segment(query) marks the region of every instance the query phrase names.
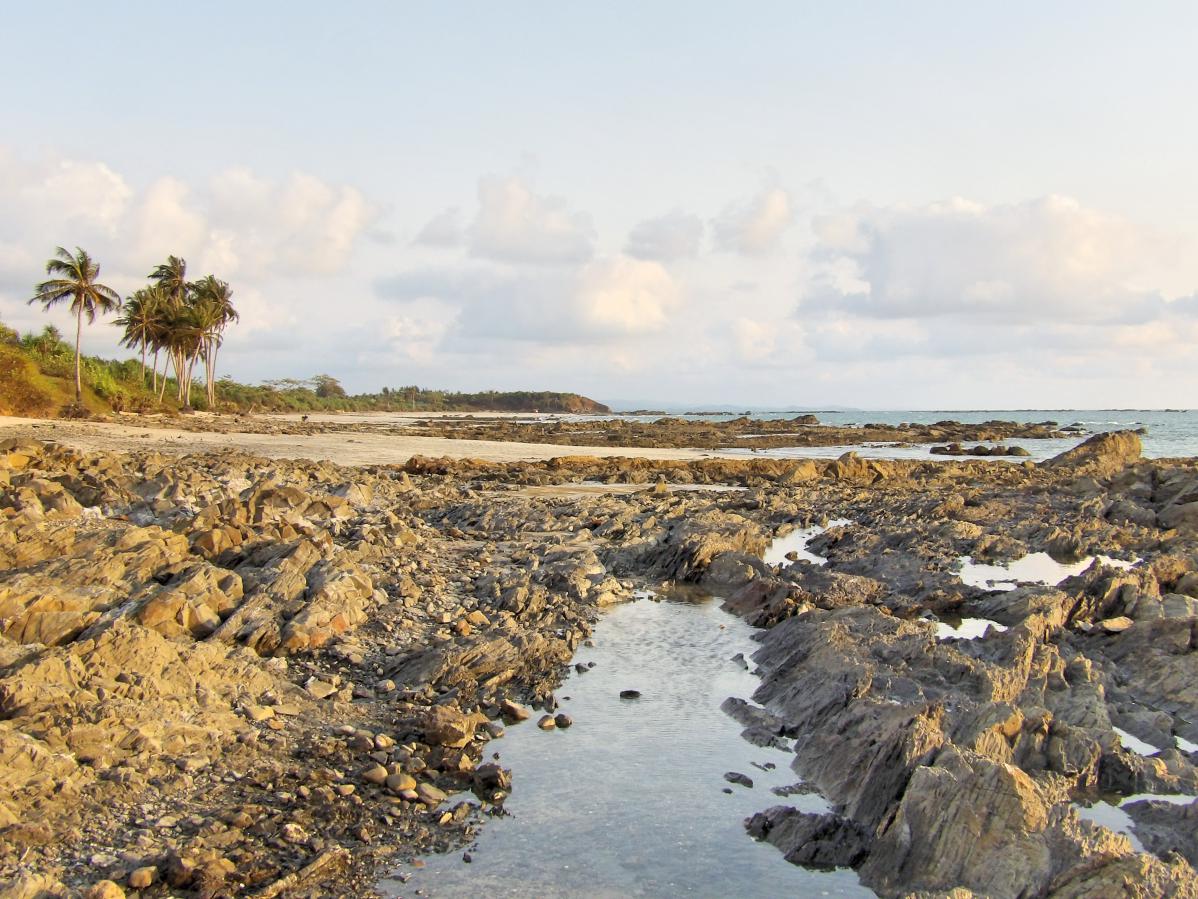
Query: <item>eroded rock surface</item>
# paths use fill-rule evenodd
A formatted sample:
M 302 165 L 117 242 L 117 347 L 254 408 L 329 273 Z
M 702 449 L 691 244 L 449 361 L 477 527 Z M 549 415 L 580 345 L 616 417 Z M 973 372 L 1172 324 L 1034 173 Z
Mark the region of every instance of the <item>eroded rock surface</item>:
M 795 771 L 835 807 L 824 817 L 765 807 L 750 828 L 797 864 L 852 865 L 879 895 L 1196 896 L 1191 806 L 1128 805 L 1143 847 L 1080 818 L 1074 805 L 1116 793 L 1198 793 L 1195 759 L 1174 741 L 1198 742 L 1198 467 L 1191 461 L 1141 461 L 1130 438 L 1100 439 L 1050 464 L 749 459 L 690 462 L 581 458 L 503 465 L 437 458 L 358 469 L 239 455 L 88 454 L 21 438 L 0 444 L 0 882 L 50 895 L 133 889 L 143 896 L 320 895 L 328 878 L 353 895 L 368 895 L 380 864 L 463 845 L 520 779 L 482 756 L 504 722 L 553 720 L 556 686 L 601 609 L 641 590 L 711 590 L 764 632 L 753 660 L 764 680 L 757 696 L 725 705 L 755 743 L 793 748 Z M 1097 562 L 1063 583 L 998 592 L 966 586 L 956 574 L 963 555 L 998 563 L 1040 550 L 1070 561 L 1100 554 L 1139 563 L 1125 571 Z M 810 543 L 829 563 L 761 561 L 774 535 L 845 518 Z M 938 638 L 936 617 L 979 616 L 1006 625 L 975 639 Z M 1147 757 L 1122 746 L 1116 726 L 1161 750 Z M 577 483 L 622 485 L 619 492 L 570 493 Z M 734 491 L 673 490 L 707 485 L 740 487 Z

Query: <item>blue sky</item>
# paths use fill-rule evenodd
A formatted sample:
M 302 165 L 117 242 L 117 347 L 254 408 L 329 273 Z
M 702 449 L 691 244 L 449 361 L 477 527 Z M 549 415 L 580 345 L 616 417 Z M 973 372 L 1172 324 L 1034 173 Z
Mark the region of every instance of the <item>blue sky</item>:
M 82 244 L 100 258 L 111 284 L 129 292 L 168 251 L 230 281 L 246 317 L 226 343 L 224 370 L 247 380 L 329 371 L 357 390 L 399 385 L 576 389 L 594 396 L 684 402 L 879 406 L 1187 405 L 1198 382 L 1187 352 L 1198 332 L 1198 190 L 1193 47 L 1198 36 L 1198 8 L 1189 3 L 656 4 L 220 4 L 178 11 L 155 4 L 18 6 L 5 11 L 10 40 L 0 67 L 0 319 L 29 329 L 44 318 L 22 304 L 54 244 Z M 115 328 L 94 327 L 84 338 L 92 352 L 113 352 Z

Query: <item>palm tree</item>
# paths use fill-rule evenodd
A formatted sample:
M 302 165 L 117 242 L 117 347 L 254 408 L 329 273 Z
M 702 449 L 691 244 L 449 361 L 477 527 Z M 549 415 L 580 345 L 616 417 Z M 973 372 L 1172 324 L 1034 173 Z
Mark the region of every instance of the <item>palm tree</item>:
M 162 288 L 177 307 L 183 305 L 190 291 L 191 286 L 186 279 L 186 260 L 170 255 L 166 263 L 158 265 L 148 277 L 152 280 L 158 282 L 158 286 Z
M 55 256 L 46 263 L 46 274 L 59 276 L 35 285 L 35 295 L 28 304 L 41 303 L 45 312 L 63 300 L 71 300 L 70 310 L 77 316 L 77 330 L 75 348 L 75 403 L 82 405 L 81 362 L 80 346 L 83 319 L 86 315 L 89 324 L 94 323 L 97 313 L 104 314 L 120 309 L 122 299 L 114 290 L 96 281 L 100 268 L 85 251 L 78 247 L 74 256 L 62 247 L 57 247 Z
M 140 349 L 141 357 L 141 373 L 143 385 L 146 366 L 146 358 L 147 350 L 153 343 L 155 328 L 166 300 L 166 294 L 159 287 L 146 287 L 138 290 L 126 299 L 123 309 L 124 314 L 115 320 L 114 324 L 125 329 L 120 344 L 127 347 Z M 157 358 L 154 360 L 154 390 L 157 385 Z
M 187 396 L 185 407 L 190 407 L 190 392 L 185 393 L 184 352 L 189 345 L 182 335 L 190 326 L 189 317 L 186 313 L 192 294 L 192 285 L 186 280 L 186 262 L 183 258 L 170 255 L 166 263 L 160 264 L 148 275 L 167 296 L 166 329 L 162 344 L 168 351 L 168 358 L 174 369 L 178 390 L 178 398 L 182 403 Z
M 198 318 L 204 335 L 203 342 L 207 400 L 210 409 L 215 406 L 215 374 L 217 353 L 223 341 L 223 333 L 227 325 L 240 319 L 232 304 L 232 292 L 227 282 L 208 275 L 193 285 Z

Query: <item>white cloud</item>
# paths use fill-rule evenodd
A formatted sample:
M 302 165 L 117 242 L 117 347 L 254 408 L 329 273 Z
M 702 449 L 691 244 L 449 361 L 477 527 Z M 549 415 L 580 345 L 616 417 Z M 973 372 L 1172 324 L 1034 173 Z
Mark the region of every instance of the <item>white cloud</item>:
M 716 245 L 721 249 L 751 256 L 759 256 L 767 253 L 775 247 L 781 235 L 790 225 L 794 218 L 793 204 L 788 193 L 779 186 L 765 189 L 750 200 L 728 205 L 712 223 Z
M 646 260 L 670 261 L 697 255 L 704 232 L 702 220 L 697 216 L 676 210 L 667 214 L 640 222 L 630 231 L 624 251 L 627 255 Z
M 603 257 L 579 267 L 547 269 L 533 268 L 515 269 L 488 265 L 410 271 L 378 283 L 378 295 L 393 301 L 435 300 L 461 312 L 447 336 L 476 340 L 508 340 L 549 343 L 582 344 L 613 341 L 662 331 L 682 302 L 682 292 L 668 272 L 658 263 L 621 257 Z
M 960 199 L 919 207 L 863 207 L 818 219 L 812 224 L 819 243 L 815 256 L 827 263 L 824 284 L 803 304 L 806 312 L 831 311 L 871 318 L 918 318 L 958 316 L 1010 324 L 1042 321 L 1121 323 L 1157 314 L 1160 299 L 1154 295 L 1175 266 L 1177 246 L 1123 219 L 1087 208 L 1067 197 L 1051 196 L 1019 204 L 987 206 Z
M 680 291 L 667 271 L 659 263 L 618 257 L 613 259 L 602 259 L 590 264 L 582 271 L 575 296 L 583 325 L 588 331 L 609 334 L 638 334 L 659 331 L 667 324 L 669 314 L 679 306 L 681 300 Z
M 563 198 L 537 195 L 520 177 L 489 175 L 480 179 L 478 187 L 478 212 L 468 231 L 470 253 L 477 257 L 513 263 L 577 263 L 592 257 L 595 232 L 589 215 L 571 210 Z

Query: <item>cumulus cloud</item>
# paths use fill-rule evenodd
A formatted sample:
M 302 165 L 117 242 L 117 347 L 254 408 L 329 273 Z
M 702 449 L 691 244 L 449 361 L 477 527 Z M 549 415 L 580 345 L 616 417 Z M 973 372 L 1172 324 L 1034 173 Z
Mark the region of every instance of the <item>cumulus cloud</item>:
M 1096 378 L 1116 359 L 1123 370 L 1133 362 L 1132 354 L 1152 348 L 1147 364 L 1160 373 L 1184 356 L 1198 327 L 1198 303 L 1177 289 L 1198 282 L 1198 270 L 1184 240 L 1085 206 L 1067 197 L 1050 196 L 1014 204 L 986 205 L 959 199 L 920 206 L 883 207 L 864 205 L 818 218 L 812 224 L 817 243 L 808 262 L 813 276 L 801 296 L 794 320 L 801 323 L 807 348 L 814 358 L 875 365 L 902 360 L 970 360 L 1009 374 L 1023 367 L 1045 377 Z
M 359 237 L 368 229 L 378 214 L 358 190 L 298 172 L 282 180 L 263 179 L 245 168 L 232 168 L 198 184 L 163 174 L 138 191 L 123 176 L 103 163 L 54 158 L 28 161 L 0 153 L 0 267 L 21 267 L 26 281 L 31 260 L 44 260 L 57 244 L 83 245 L 105 264 L 105 271 L 118 280 L 141 281 L 152 266 L 169 254 L 184 256 L 193 271 L 213 271 L 224 277 L 260 278 L 297 273 L 327 275 L 343 269 Z
M 704 232 L 704 225 L 699 217 L 676 210 L 667 214 L 640 222 L 630 231 L 625 248 L 625 253 L 630 256 L 645 260 L 669 261 L 697 255 Z
M 477 257 L 513 263 L 576 263 L 588 260 L 593 255 L 595 235 L 590 216 L 585 213 L 572 211 L 563 198 L 536 194 L 520 177 L 489 175 L 480 179 L 478 187 L 478 212 L 468 231 L 470 253 Z
M 575 344 L 595 343 L 661 332 L 681 303 L 681 290 L 660 263 L 621 257 L 599 258 L 573 269 L 505 268 L 488 265 L 410 271 L 382 281 L 376 287 L 381 297 L 404 303 L 432 300 L 461 312 L 447 337 Z
M 873 318 L 960 316 L 1015 322 L 1065 319 L 1074 322 L 1125 322 L 1156 313 L 1160 300 L 1156 295 L 1163 245 L 1159 238 L 1123 219 L 1088 208 L 1067 197 L 1051 196 L 1019 204 L 988 206 L 960 199 L 918 207 L 864 207 L 817 219 L 812 225 L 819 242 L 816 255 L 840 268 L 805 306 L 810 312 L 823 308 Z
M 721 249 L 750 256 L 759 256 L 767 253 L 775 247 L 781 235 L 791 224 L 794 218 L 793 205 L 789 194 L 780 187 L 769 187 L 747 201 L 729 204 L 712 223 L 715 244 Z

